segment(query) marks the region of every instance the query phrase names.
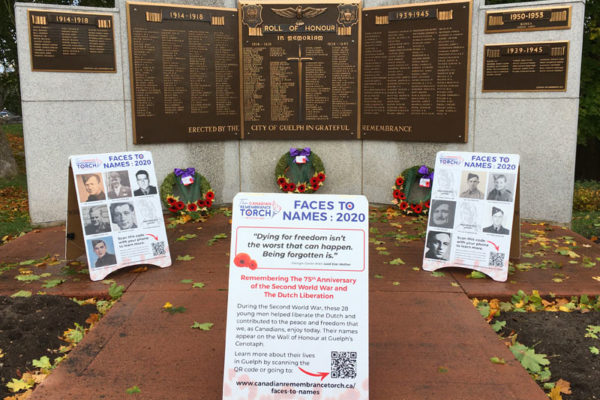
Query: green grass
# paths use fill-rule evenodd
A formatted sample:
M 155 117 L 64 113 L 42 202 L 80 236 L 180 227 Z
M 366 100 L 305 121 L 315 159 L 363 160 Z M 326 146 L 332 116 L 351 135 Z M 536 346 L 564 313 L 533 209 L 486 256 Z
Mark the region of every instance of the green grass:
M 587 238 L 594 238 L 592 237 L 600 238 L 600 211 L 574 211 L 572 221 L 572 230 L 577 233 Z
M 22 124 L 18 123 L 19 124 L 10 124 L 2 125 L 2 128 L 7 135 L 12 135 L 14 136 L 23 137 L 23 133 Z
M 22 124 L 8 124 L 1 127 L 10 142 L 18 169 L 18 174 L 14 177 L 7 179 L 0 179 L 0 244 L 12 237 L 18 236 L 32 229 L 28 212 L 27 203 L 27 186 L 25 166 L 25 159 L 23 145 L 23 139 Z

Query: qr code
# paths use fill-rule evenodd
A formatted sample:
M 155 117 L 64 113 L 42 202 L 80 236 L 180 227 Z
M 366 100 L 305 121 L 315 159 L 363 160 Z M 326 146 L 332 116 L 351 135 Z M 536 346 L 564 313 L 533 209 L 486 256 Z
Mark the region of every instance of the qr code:
M 157 256 L 166 254 L 165 243 L 164 241 L 161 242 L 151 243 L 152 245 L 153 256 Z
M 491 252 L 490 254 L 489 261 L 489 265 L 492 267 L 502 267 L 504 263 L 504 259 L 505 255 L 504 253 L 495 253 Z
M 331 378 L 356 378 L 357 356 L 357 352 L 345 352 L 331 351 Z

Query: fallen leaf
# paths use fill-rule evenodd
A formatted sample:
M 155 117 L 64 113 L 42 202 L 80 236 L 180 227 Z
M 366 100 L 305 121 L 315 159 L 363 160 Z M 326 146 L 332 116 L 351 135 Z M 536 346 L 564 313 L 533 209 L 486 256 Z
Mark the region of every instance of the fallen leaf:
M 571 390 L 570 389 L 570 382 L 566 381 L 562 379 L 559 379 L 555 384 L 554 388 L 551 390 L 550 394 L 550 398 L 553 400 L 557 400 L 562 399 L 561 393 L 562 394 L 572 394 Z
M 177 306 L 179 307 L 172 307 L 164 308 L 163 306 L 163 311 L 169 312 L 172 316 L 173 315 L 177 313 L 184 313 L 186 310 L 186 308 L 182 306 Z
M 184 279 L 180 281 L 180 283 L 187 284 L 193 283 L 193 280 L 191 279 Z
M 465 277 L 468 279 L 484 279 L 488 277 L 484 274 L 478 271 L 473 271 Z
M 126 389 L 126 393 L 128 394 L 132 394 L 141 393 L 141 389 L 137 386 L 133 386 L 131 387 Z
M 147 266 L 143 266 L 136 268 L 131 272 L 135 273 L 139 273 L 144 272 L 148 270 L 148 267 Z
M 202 288 L 206 285 L 204 283 L 200 282 L 194 282 L 192 286 L 192 288 Z
M 11 297 L 31 297 L 32 293 L 32 292 L 24 290 L 21 290 L 11 295 Z
M 186 255 L 182 256 L 177 256 L 176 260 L 179 261 L 190 261 L 194 259 L 195 257 L 189 255 Z
M 377 274 L 375 274 L 374 277 L 378 279 L 379 279 L 383 278 L 383 275 Z
M 455 282 L 451 282 L 451 286 L 456 287 L 460 287 L 460 286 L 459 284 Z
M 441 366 L 439 367 L 438 368 L 438 372 L 440 373 L 444 373 L 448 372 L 448 368 L 444 367 L 445 366 Z
M 492 357 L 491 356 L 490 361 L 495 364 L 499 364 L 503 365 L 505 364 L 505 360 L 501 358 L 497 357 Z
M 205 323 L 202 323 L 202 324 L 195 321 L 191 327 L 193 329 L 198 329 L 206 331 L 208 331 L 212 328 L 214 324 L 209 322 Z
M 591 278 L 598 281 L 600 281 L 600 276 L 596 276 L 594 277 Z
M 31 388 L 34 385 L 23 381 L 22 379 L 16 380 L 18 379 L 13 378 L 11 382 L 5 385 L 14 393 L 23 390 Z
M 599 349 L 595 346 L 590 346 L 589 349 L 591 353 L 595 355 L 599 355 L 600 353 L 600 349 Z
M 397 258 L 395 259 L 390 261 L 389 264 L 392 265 L 404 265 L 405 263 L 401 258 Z
M 65 280 L 63 279 L 56 279 L 52 280 L 46 280 L 44 284 L 41 286 L 44 288 L 52 288 L 57 286 L 65 282 Z
M 186 241 L 193 238 L 195 238 L 198 236 L 195 234 L 185 234 L 176 239 L 176 241 Z
M 432 276 L 437 277 L 443 277 L 446 275 L 443 272 L 435 271 L 431 273 Z
M 395 281 L 391 283 L 393 284 L 392 285 L 396 286 L 400 285 L 400 282 L 396 281 Z
M 51 364 L 49 359 L 47 356 L 43 356 L 39 359 L 35 359 L 31 362 L 34 367 L 48 370 L 52 368 L 52 364 Z
M 166 302 L 162 307 L 164 309 L 172 308 L 173 306 L 170 302 Z

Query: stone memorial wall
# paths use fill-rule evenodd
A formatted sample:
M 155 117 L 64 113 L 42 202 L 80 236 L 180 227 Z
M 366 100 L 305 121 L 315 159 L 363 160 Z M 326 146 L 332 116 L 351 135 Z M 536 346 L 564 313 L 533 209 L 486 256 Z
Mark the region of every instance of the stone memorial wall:
M 270 45 L 280 39 L 274 30 L 295 25 L 274 14 L 263 17 L 275 33 L 251 36 L 250 24 L 241 36 L 240 54 L 223 45 L 238 42 L 229 30 L 235 1 L 169 2 L 167 18 L 155 20 L 152 3 L 133 3 L 117 0 L 115 9 L 16 3 L 16 14 L 30 211 L 33 223 L 65 221 L 68 156 L 78 154 L 152 150 L 159 181 L 175 168 L 195 167 L 210 181 L 218 203 L 230 203 L 237 192 L 270 192 L 278 190 L 273 176 L 276 162 L 291 147 L 310 147 L 321 156 L 327 170 L 327 183 L 322 193 L 365 194 L 371 203 L 391 203 L 394 178 L 403 170 L 417 164 L 433 165 L 437 151 L 501 152 L 521 155 L 521 217 L 570 223 L 575 159 L 584 1 L 547 1 L 488 7 L 478 0 L 470 4 L 471 24 L 466 27 L 464 1 L 415 4 L 398 1 L 365 1 L 362 5 L 362 42 L 362 66 L 352 50 L 359 33 L 342 29 L 321 47 L 291 40 L 286 46 Z M 40 59 L 47 64 L 60 45 L 69 44 L 70 58 L 83 52 L 77 30 L 68 24 L 85 27 L 98 42 L 92 48 L 100 57 L 79 60 L 68 68 L 38 68 Z M 249 108 L 260 94 L 252 92 L 266 77 L 243 66 L 257 62 L 265 69 L 276 63 L 299 64 L 285 74 L 269 77 L 270 102 Z M 173 112 L 189 106 L 195 115 L 184 121 L 152 108 L 157 93 Z M 292 127 L 282 137 L 259 131 L 259 126 L 270 124 L 274 114 L 280 115 L 282 126 Z M 348 127 L 326 132 L 327 140 L 316 140 L 305 129 L 308 125 Z M 325 65 L 343 62 L 345 78 L 327 76 Z M 172 71 L 160 70 L 161 82 L 153 81 L 163 57 L 172 57 Z M 60 33 L 50 33 L 40 16 L 66 25 Z M 181 78 L 192 81 L 189 96 L 179 102 Z M 353 10 L 326 5 L 334 10 L 352 26 Z M 422 51 L 423 55 L 407 63 L 405 46 Z M 159 40 L 171 40 L 168 53 L 156 54 Z M 218 138 L 204 128 L 218 125 L 223 127 Z M 30 20 L 37 22 L 34 40 L 30 41 Z M 408 88 L 407 77 L 422 86 L 420 90 Z M 299 87 L 296 83 L 302 70 L 309 78 Z M 194 64 L 180 63 L 188 54 L 195 54 Z M 246 105 L 243 120 L 233 115 Z M 113 50 L 115 65 L 111 71 L 109 51 Z M 115 46 L 111 47 L 107 31 L 112 31 Z M 133 5 L 137 4 L 140 18 L 133 16 Z M 149 127 L 150 136 L 142 134 L 141 126 Z M 269 118 L 259 111 L 268 105 Z M 360 74 L 363 84 L 351 84 Z M 179 31 L 162 36 L 162 29 Z M 269 52 L 257 50 L 268 42 Z M 221 74 L 218 89 L 213 75 Z M 51 44 L 57 34 L 62 42 Z M 205 69 L 206 61 L 216 69 Z M 336 97 L 325 95 L 335 89 Z M 307 110 L 299 115 L 292 110 Z

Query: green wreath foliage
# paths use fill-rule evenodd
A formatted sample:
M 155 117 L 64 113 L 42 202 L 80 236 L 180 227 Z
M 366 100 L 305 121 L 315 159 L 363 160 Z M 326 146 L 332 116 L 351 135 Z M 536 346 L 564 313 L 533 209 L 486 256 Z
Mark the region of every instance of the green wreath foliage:
M 173 173 L 168 174 L 161 185 L 160 190 L 161 199 L 166 208 L 173 213 L 180 215 L 188 215 L 195 219 L 200 216 L 206 214 L 214 201 L 215 195 L 211 188 L 210 184 L 205 177 L 196 172 L 194 175 L 194 183 L 187 186 L 183 185 L 180 178 Z M 175 189 L 177 189 L 178 194 L 175 194 Z
M 404 214 L 409 215 L 413 214 L 420 215 L 427 215 L 430 208 L 431 188 L 427 189 L 425 196 L 419 199 L 418 202 L 408 202 L 414 186 L 424 175 L 418 173 L 421 166 L 414 166 L 405 170 L 397 177 L 393 186 L 393 198 L 392 203 L 396 204 Z M 428 167 L 429 173 L 433 173 L 433 169 Z
M 299 165 L 295 163 L 295 157 L 291 156 L 289 152 L 282 155 L 275 168 L 275 173 L 276 181 L 280 189 L 285 192 L 304 193 L 312 193 L 317 191 L 322 185 L 326 178 L 325 169 L 322 161 L 317 154 L 312 151 L 307 158 L 307 163 Z

